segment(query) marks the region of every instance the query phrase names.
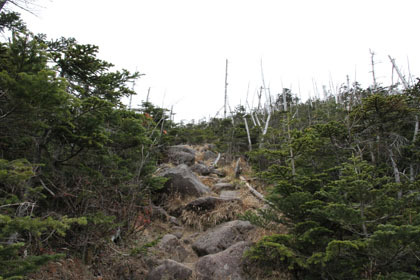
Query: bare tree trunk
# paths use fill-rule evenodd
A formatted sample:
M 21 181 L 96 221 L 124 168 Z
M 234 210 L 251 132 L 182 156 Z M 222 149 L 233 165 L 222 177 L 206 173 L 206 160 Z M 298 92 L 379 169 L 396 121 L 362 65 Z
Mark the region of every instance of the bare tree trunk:
M 367 229 L 365 221 L 365 217 L 364 213 L 365 207 L 364 202 L 361 202 L 360 209 L 360 214 L 362 222 L 362 226 L 363 234 L 365 237 L 368 235 Z
M 288 118 L 288 122 L 287 126 L 288 132 L 289 150 L 291 161 L 292 170 L 292 174 L 293 176 L 296 175 L 295 165 L 295 161 L 294 156 L 293 149 L 291 145 L 291 135 L 290 131 L 289 116 Z
M 254 112 L 255 114 L 255 119 L 258 126 L 261 127 L 261 123 L 256 112 Z
M 5 4 L 9 3 L 23 10 L 32 14 L 34 14 L 30 6 L 36 0 L 0 0 L 0 11 L 4 8 Z
M 0 10 L 1 12 L 7 2 L 7 0 L 2 0 L 4 1 L 0 1 Z
M 265 79 L 263 69 L 263 65 L 262 58 L 260 62 L 261 70 L 262 84 L 263 86 L 261 87 L 265 89 L 264 90 L 266 101 L 266 103 L 268 99 L 269 101 L 269 96 L 267 94 L 267 88 L 265 83 Z M 260 99 L 261 97 L 261 95 L 263 94 L 260 94 Z M 262 90 L 260 91 L 262 92 Z
M 417 114 L 415 117 L 415 126 L 413 138 L 412 143 L 414 144 L 416 140 L 418 134 L 419 126 L 419 118 Z M 415 177 L 414 166 L 414 165 L 411 161 L 410 164 L 410 182 L 414 182 Z
M 269 205 L 273 205 L 270 202 L 265 199 L 263 195 L 254 189 L 246 180 L 243 176 L 240 176 L 240 178 L 245 184 L 252 194 L 262 201 Z
M 269 111 L 268 114 L 267 121 L 266 119 L 264 130 L 263 129 L 261 141 L 259 144 L 259 148 L 262 148 L 264 140 L 266 134 L 268 129 L 269 123 L 271 116 L 271 111 Z
M 239 179 L 239 177 L 241 173 L 240 161 L 241 158 L 239 157 L 236 163 L 235 168 L 235 178 L 238 179 Z
M 375 155 L 373 149 L 374 149 L 373 144 L 371 141 L 369 144 L 371 159 L 372 164 L 376 165 L 376 160 Z
M 398 167 L 395 161 L 394 156 L 392 149 L 393 148 L 389 148 L 389 154 L 390 158 L 394 173 L 395 181 L 399 186 L 401 183 L 400 174 L 398 168 Z M 399 190 L 398 193 L 398 199 L 401 199 L 402 197 L 402 190 Z
M 405 89 L 408 89 L 409 87 L 409 86 L 406 80 L 400 71 L 395 62 L 395 58 L 394 60 L 389 54 L 388 56 L 399 77 L 400 78 Z
M 226 63 L 225 78 L 225 88 L 224 105 L 224 118 L 226 118 L 227 106 L 227 88 L 228 84 L 227 80 L 228 74 L 228 59 L 226 59 Z
M 251 110 L 250 115 L 251 119 L 253 123 L 254 127 L 257 126 L 255 119 Z
M 213 167 L 217 167 L 218 161 L 220 160 L 221 156 L 221 155 L 219 152 L 218 155 L 216 159 L 213 163 L 212 165 Z
M 283 97 L 282 95 L 283 99 L 283 109 L 286 113 L 288 111 L 287 100 L 286 95 L 286 91 L 283 87 Z
M 250 133 L 246 117 L 243 117 L 244 121 L 247 134 L 248 141 L 249 147 L 249 151 L 252 151 L 252 144 L 250 136 Z
M 234 127 L 235 126 L 234 113 L 231 108 L 229 104 L 228 105 L 231 118 L 232 126 Z
M 373 51 L 369 50 L 369 51 L 371 55 L 371 64 L 372 70 L 371 70 L 373 78 L 373 82 L 374 90 L 378 89 L 377 88 L 377 83 L 375 73 L 374 65 L 375 65 L 374 61 L 374 57 L 375 53 Z
M 260 89 L 259 94 L 257 90 L 258 99 L 258 104 L 257 111 L 259 111 L 261 106 L 261 102 L 262 92 L 263 87 L 260 87 Z
M 151 89 L 151 87 L 149 87 L 148 90 L 146 98 L 146 103 L 150 102 L 149 101 L 149 97 Z
M 409 89 L 409 85 L 408 83 L 400 71 L 398 67 L 395 62 L 395 58 L 394 60 L 390 55 L 388 56 L 393 66 L 393 69 L 395 69 L 403 85 L 405 90 Z M 418 134 L 419 124 L 419 118 L 417 114 L 415 117 L 416 118 L 415 122 L 415 126 L 413 138 L 412 142 L 413 144 L 416 140 L 417 134 Z M 414 176 L 415 178 L 414 172 L 414 168 L 413 163 L 410 163 L 410 182 L 414 182 Z

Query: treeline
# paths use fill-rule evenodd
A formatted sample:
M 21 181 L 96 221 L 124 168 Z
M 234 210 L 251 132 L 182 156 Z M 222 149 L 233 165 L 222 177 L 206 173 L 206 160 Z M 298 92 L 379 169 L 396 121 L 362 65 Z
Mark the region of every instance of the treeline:
M 130 87 L 130 83 L 141 75 L 124 70 L 114 72 L 112 64 L 97 58 L 98 46 L 79 44 L 74 38 L 64 38 L 49 41 L 44 35 L 33 35 L 15 13 L 2 11 L 0 15 L 0 34 L 8 39 L 0 43 L 0 279 L 16 279 L 38 268 L 49 260 L 61 257 L 63 252 L 70 252 L 90 263 L 115 233 L 127 236 L 142 228 L 148 220 L 144 213 L 144 207 L 149 205 L 151 195 L 163 185 L 163 180 L 153 175 L 169 137 L 166 133 L 173 124 L 168 120 L 167 111 L 145 102 L 137 111 L 127 109 L 122 103 L 122 98 L 135 94 Z

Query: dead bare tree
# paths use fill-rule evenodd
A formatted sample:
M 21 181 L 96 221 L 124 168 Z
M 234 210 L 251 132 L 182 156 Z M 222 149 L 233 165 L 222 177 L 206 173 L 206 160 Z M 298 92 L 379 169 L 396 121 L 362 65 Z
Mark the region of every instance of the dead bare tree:
M 402 83 L 404 88 L 407 89 L 409 88 L 409 84 L 408 83 L 402 74 L 395 62 L 395 58 L 394 60 L 389 54 L 388 56 L 389 58 L 400 79 Z
M 0 1 L 0 11 L 2 11 L 7 1 L 5 0 L 4 1 Z
M 243 118 L 244 120 L 246 130 L 247 134 L 248 141 L 249 147 L 249 151 L 252 151 L 252 143 L 251 141 L 249 128 L 247 120 L 245 115 Z
M 262 89 L 264 89 L 266 100 L 266 102 L 269 102 L 268 107 L 267 119 L 266 119 L 264 124 L 264 128 L 260 125 L 262 132 L 262 136 L 259 145 L 260 148 L 262 148 L 264 141 L 265 136 L 268 130 L 269 124 L 271 118 L 272 106 L 271 102 L 271 98 L 267 90 L 265 83 L 265 79 L 263 69 L 262 58 L 261 61 L 261 69 L 262 85 L 259 96 L 259 107 L 261 102 Z
M 374 56 L 375 54 L 370 48 L 369 51 L 371 55 L 371 66 L 372 70 L 371 71 L 373 79 L 373 89 L 376 90 L 377 88 L 377 83 L 375 73 L 375 67 Z
M 400 70 L 396 64 L 395 59 L 393 59 L 390 55 L 388 56 L 392 64 L 393 68 L 397 73 L 398 76 L 402 83 L 405 90 L 408 90 L 410 86 L 406 79 L 405 78 L 402 74 Z M 415 115 L 415 121 L 413 137 L 412 142 L 414 144 L 417 138 L 418 133 L 419 129 L 419 116 L 417 115 Z M 410 168 L 410 181 L 413 182 L 415 177 L 414 166 L 412 162 L 410 164 L 409 170 Z
M 225 76 L 225 87 L 224 104 L 224 118 L 226 118 L 227 110 L 227 88 L 228 84 L 227 80 L 228 76 L 228 59 L 226 59 L 226 63 Z
M 33 14 L 34 4 L 35 0 L 0 0 L 0 12 L 4 10 L 9 4 L 13 6 L 17 7 L 17 8 Z

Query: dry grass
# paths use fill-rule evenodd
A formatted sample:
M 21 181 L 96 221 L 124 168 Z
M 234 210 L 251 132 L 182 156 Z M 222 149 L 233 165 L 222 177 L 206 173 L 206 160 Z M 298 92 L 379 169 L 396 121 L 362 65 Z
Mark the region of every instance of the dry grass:
M 243 182 L 238 182 L 239 187 L 240 186 L 239 190 L 241 199 L 245 207 L 244 211 L 245 210 L 254 209 L 258 209 L 264 207 L 264 203 L 263 203 L 250 192 Z
M 196 150 L 196 154 L 195 158 L 196 162 L 197 162 L 201 161 L 204 162 L 204 152 L 201 148 L 197 153 L 197 148 Z
M 175 194 L 170 195 L 167 199 L 163 207 L 168 213 L 175 213 L 179 211 L 183 208 L 190 202 L 196 199 L 196 197 L 190 196 L 184 196 L 184 197 L 180 194 L 179 193 L 175 193 Z
M 200 176 L 199 178 L 202 183 L 211 188 L 212 188 L 214 184 L 218 182 L 220 180 L 216 177 L 204 176 Z
M 243 212 L 243 205 L 239 202 L 234 201 L 230 201 L 225 203 L 220 203 L 214 210 L 203 213 L 197 213 L 193 211 L 188 211 L 184 210 L 181 215 L 180 219 L 184 224 L 193 228 L 197 230 L 202 231 L 215 226 L 218 224 L 236 219 L 238 215 Z
M 204 155 L 206 151 L 210 150 L 207 144 L 205 145 L 197 145 L 191 146 L 196 152 L 196 161 L 203 161 L 204 163 Z M 211 163 L 214 161 L 210 160 L 207 160 L 206 163 Z
M 27 279 L 34 280 L 72 279 L 84 279 L 88 280 L 93 279 L 97 279 L 85 264 L 80 260 L 76 258 L 69 258 L 54 262 L 51 262 L 44 266 L 37 272 L 29 275 Z

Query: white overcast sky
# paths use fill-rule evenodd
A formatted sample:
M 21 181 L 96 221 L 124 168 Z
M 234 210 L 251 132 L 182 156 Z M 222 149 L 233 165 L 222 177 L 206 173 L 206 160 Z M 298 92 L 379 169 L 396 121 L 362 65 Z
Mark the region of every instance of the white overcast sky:
M 34 33 L 46 33 L 49 38 L 74 37 L 81 43 L 95 44 L 100 47 L 100 58 L 113 63 L 118 67 L 147 74 L 136 82 L 137 95 L 133 100 L 133 107 L 146 98 L 147 90 L 151 88 L 150 100 L 157 105 L 169 108 L 173 105 L 177 121 L 213 116 L 223 106 L 224 98 L 225 59 L 229 59 L 228 86 L 229 104 L 233 107 L 245 101 L 249 84 L 249 104 L 257 88 L 262 84 L 260 64 L 262 60 L 266 84 L 274 95 L 284 87 L 290 88 L 304 100 L 314 93 L 314 80 L 321 92 L 324 85 L 345 83 L 347 74 L 352 82 L 356 79 L 366 87 L 371 83 L 369 48 L 375 52 L 377 79 L 383 85 L 390 85 L 392 68 L 387 55 L 393 56 L 404 74 L 408 75 L 410 69 L 413 76 L 420 77 L 420 40 L 418 35 L 420 27 L 420 0 L 351 0 L 129 0 L 38 0 L 37 17 L 24 13 L 24 19 Z

